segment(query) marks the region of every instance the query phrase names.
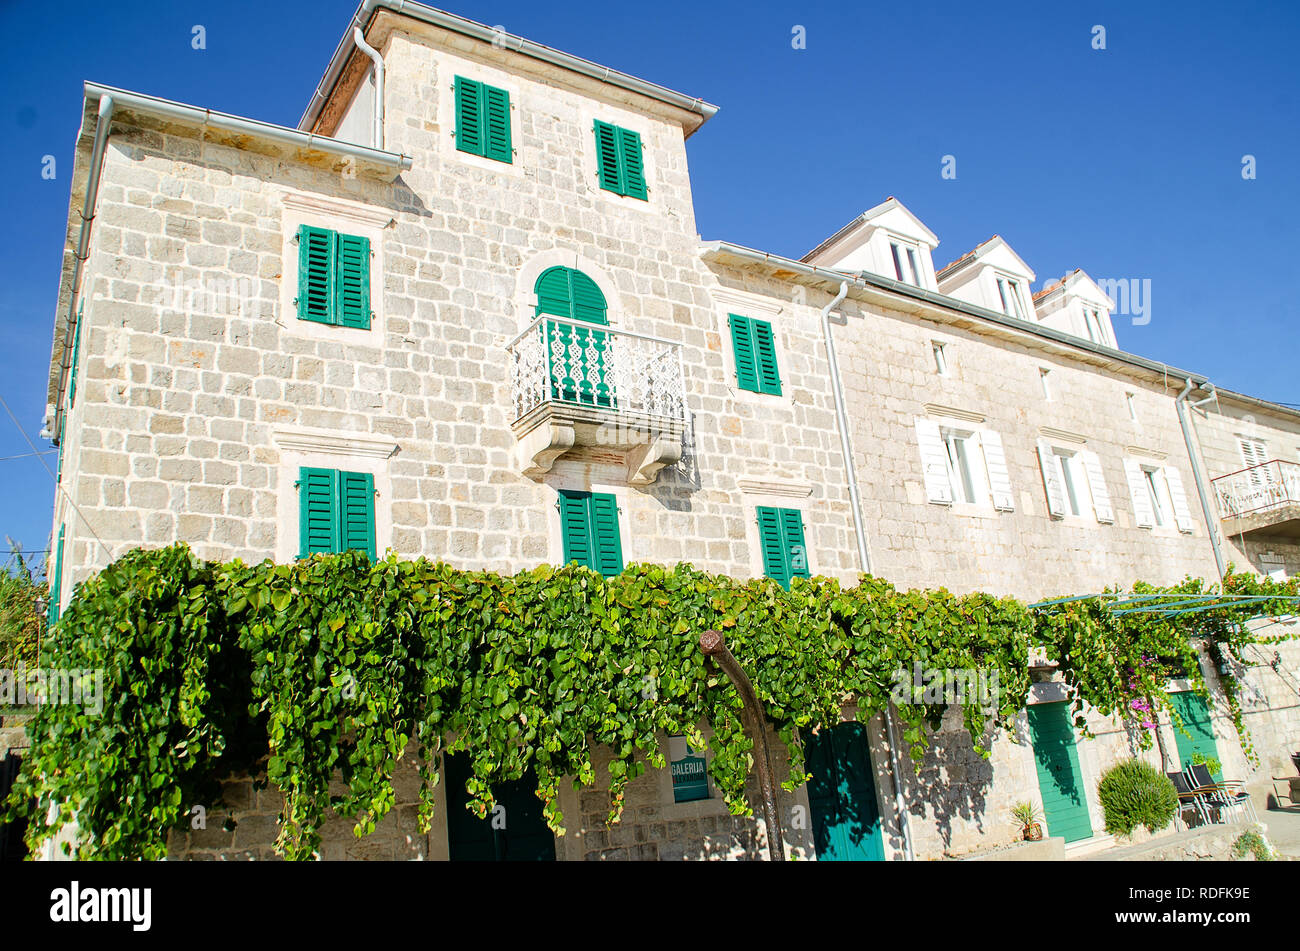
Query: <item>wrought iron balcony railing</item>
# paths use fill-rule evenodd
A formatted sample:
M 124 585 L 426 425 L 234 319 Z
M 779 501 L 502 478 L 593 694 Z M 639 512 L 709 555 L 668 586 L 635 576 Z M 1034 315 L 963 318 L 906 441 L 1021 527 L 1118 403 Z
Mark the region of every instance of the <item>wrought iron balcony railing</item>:
M 685 419 L 684 379 L 680 346 L 667 340 L 611 329 L 606 326 L 542 315 L 506 346 L 510 357 L 515 418 L 519 421 L 543 404 L 556 403 L 665 420 Z
M 1279 460 L 1272 460 L 1211 480 L 1220 515 L 1222 519 L 1234 518 L 1300 503 L 1300 464 Z

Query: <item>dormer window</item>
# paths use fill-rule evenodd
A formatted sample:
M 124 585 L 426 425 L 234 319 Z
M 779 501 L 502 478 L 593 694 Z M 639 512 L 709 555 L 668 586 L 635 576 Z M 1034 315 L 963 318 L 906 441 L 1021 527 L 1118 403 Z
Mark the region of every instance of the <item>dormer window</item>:
M 891 240 L 890 245 L 893 264 L 897 280 L 919 287 L 924 286 L 919 265 L 919 256 L 915 247 Z
M 1020 282 L 1007 277 L 998 276 L 996 280 L 1003 313 L 1016 318 L 1025 319 L 1025 309 L 1020 293 Z
M 1096 343 L 1103 344 L 1107 343 L 1100 314 L 1097 309 L 1084 305 L 1084 311 L 1085 323 L 1088 339 Z

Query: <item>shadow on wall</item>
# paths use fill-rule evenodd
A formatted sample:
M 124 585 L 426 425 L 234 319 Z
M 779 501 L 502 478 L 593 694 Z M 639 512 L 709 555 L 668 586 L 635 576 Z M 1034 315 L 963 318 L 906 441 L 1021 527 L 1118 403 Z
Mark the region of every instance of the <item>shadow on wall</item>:
M 999 814 L 992 817 L 993 829 L 987 823 L 988 793 L 993 781 L 993 761 L 980 756 L 974 749 L 970 735 L 961 727 L 953 728 L 945 721 L 945 729 L 933 736 L 919 775 L 912 770 L 910 757 L 900 757 L 903 774 L 901 783 L 914 829 L 920 819 L 927 825 L 932 822 L 939 834 L 945 850 L 952 845 L 954 822 L 959 820 L 981 835 L 1000 830 L 1005 824 Z M 1018 722 L 1012 736 L 1013 742 L 1027 746 L 1029 742 L 1024 726 Z M 996 731 L 991 727 L 985 731 L 982 742 L 986 748 L 991 748 Z M 903 843 L 896 833 L 890 837 L 891 846 L 901 851 Z

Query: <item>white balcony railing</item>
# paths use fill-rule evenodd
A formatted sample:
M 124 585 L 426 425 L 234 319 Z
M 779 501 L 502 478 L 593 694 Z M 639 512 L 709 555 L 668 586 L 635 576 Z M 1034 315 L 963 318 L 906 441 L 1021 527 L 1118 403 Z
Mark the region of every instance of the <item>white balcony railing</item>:
M 667 420 L 685 419 L 684 379 L 679 345 L 662 339 L 610 329 L 606 326 L 543 315 L 507 345 L 511 363 L 512 393 L 517 421 L 544 404 L 557 403 Z
M 1211 482 L 1221 518 L 1232 518 L 1278 508 L 1290 504 L 1300 504 L 1300 464 L 1279 460 L 1272 460 L 1215 479 Z

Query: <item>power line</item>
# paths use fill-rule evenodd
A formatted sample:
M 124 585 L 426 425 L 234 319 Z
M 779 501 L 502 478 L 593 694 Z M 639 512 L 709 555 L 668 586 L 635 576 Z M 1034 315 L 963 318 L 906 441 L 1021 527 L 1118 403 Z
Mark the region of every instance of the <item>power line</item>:
M 4 457 L 0 457 L 0 461 L 7 461 L 33 457 L 37 456 L 53 454 L 58 450 L 45 450 L 43 451 L 31 452 L 8 456 Z
M 56 493 L 61 493 L 86 526 L 87 529 L 107 555 L 109 562 L 113 560 L 113 551 L 101 538 L 67 491 L 63 488 L 54 472 L 49 467 L 41 452 L 36 446 L 21 425 L 4 397 L 0 393 L 0 403 L 20 433 L 49 475 L 55 486 Z

